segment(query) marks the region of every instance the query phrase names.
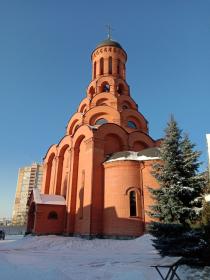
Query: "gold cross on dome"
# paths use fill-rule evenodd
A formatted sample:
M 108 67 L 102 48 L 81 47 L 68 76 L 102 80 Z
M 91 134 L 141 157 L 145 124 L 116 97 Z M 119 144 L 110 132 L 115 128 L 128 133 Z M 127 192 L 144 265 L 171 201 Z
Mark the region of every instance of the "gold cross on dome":
M 111 34 L 112 36 L 111 32 L 113 31 L 113 27 L 112 29 L 110 24 L 109 24 L 107 25 L 106 26 L 106 27 L 108 31 L 108 37 L 109 41 L 112 37 Z

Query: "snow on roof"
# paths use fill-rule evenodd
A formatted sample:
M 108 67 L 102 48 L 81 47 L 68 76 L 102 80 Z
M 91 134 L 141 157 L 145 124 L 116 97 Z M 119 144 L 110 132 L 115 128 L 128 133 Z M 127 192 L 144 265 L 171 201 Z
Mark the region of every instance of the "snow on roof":
M 37 204 L 45 204 L 62 205 L 66 205 L 66 202 L 63 196 L 57 195 L 52 195 L 40 194 L 40 192 L 38 188 L 34 188 L 33 191 L 34 198 L 34 202 Z
M 123 160 L 127 160 L 140 161 L 144 161 L 149 160 L 160 159 L 157 157 L 153 157 L 141 156 L 137 156 L 136 154 L 132 154 L 127 157 L 121 157 L 113 159 L 110 159 L 105 162 L 110 162 Z M 135 153 L 134 151 L 133 153 Z
M 98 128 L 98 126 L 90 125 L 88 125 L 89 128 L 93 130 L 97 130 Z
M 42 203 L 45 204 L 53 204 L 62 205 L 66 205 L 66 202 L 63 196 L 57 195 L 51 195 L 41 194 Z
M 110 162 L 124 160 L 144 161 L 159 159 L 159 149 L 157 148 L 147 148 L 149 149 L 145 149 L 139 152 L 129 151 L 118 152 L 111 155 L 107 161 L 106 159 L 106 162 Z

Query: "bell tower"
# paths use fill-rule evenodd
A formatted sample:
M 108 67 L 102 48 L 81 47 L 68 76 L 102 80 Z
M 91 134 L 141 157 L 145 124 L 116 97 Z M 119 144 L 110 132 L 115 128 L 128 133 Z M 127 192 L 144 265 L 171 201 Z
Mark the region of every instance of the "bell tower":
M 113 123 L 123 128 L 127 133 L 138 132 L 148 134 L 148 122 L 138 110 L 138 106 L 131 96 L 129 86 L 126 80 L 126 68 L 127 54 L 121 45 L 121 44 L 113 40 L 108 35 L 108 39 L 105 40 L 98 44 L 91 54 L 92 74 L 92 78 L 86 90 L 86 98 L 83 99 L 78 108 L 77 111 L 68 124 L 66 134 L 69 135 L 73 135 L 80 126 L 84 125 L 88 125 L 97 129 L 102 125 L 106 123 Z
M 127 59 L 127 55 L 119 43 L 116 42 L 109 39 L 107 39 L 98 45 L 92 54 L 91 59 L 92 57 L 92 80 L 93 80 L 102 76 L 113 75 L 114 77 L 119 78 L 124 80 L 126 79 L 125 74 L 125 64 Z
M 90 115 L 90 110 L 94 109 L 93 113 L 95 117 L 84 117 L 84 124 L 95 125 L 104 124 L 105 122 L 118 124 L 128 132 L 139 131 L 146 133 L 148 133 L 147 121 L 138 111 L 138 107 L 134 100 L 130 97 L 130 88 L 126 81 L 126 69 L 127 53 L 119 43 L 113 40 L 108 35 L 108 38 L 97 45 L 91 55 L 92 69 L 92 79 L 87 89 L 86 109 L 83 113 Z
M 96 94 L 103 92 L 112 92 L 112 94 L 117 95 L 117 93 L 122 93 L 122 91 L 129 91 L 129 87 L 126 83 L 126 69 L 125 65 L 127 60 L 127 54 L 119 43 L 108 38 L 108 39 L 103 41 L 97 45 L 91 56 L 92 66 L 92 79 L 91 84 L 100 84 L 100 80 L 105 78 L 109 78 L 113 79 L 112 87 L 109 83 L 104 83 L 96 88 L 94 92 Z M 90 92 L 93 93 L 93 91 Z

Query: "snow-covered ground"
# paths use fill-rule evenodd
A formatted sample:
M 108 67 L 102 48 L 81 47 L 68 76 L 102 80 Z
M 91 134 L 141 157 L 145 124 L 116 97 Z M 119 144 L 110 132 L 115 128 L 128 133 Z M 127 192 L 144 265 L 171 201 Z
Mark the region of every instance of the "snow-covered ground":
M 132 240 L 115 240 L 101 239 L 87 240 L 74 237 L 48 236 L 33 237 L 7 236 L 6 240 L 0 242 L 0 279 L 7 280 L 21 280 L 25 279 L 34 280 L 89 280 L 145 280 L 160 279 L 156 271 L 150 267 L 160 256 L 153 248 L 150 235 L 144 235 L 143 237 Z M 206 268 L 198 270 L 185 266 L 181 266 L 178 270 L 178 274 L 182 280 L 204 279 L 210 279 L 210 269 Z

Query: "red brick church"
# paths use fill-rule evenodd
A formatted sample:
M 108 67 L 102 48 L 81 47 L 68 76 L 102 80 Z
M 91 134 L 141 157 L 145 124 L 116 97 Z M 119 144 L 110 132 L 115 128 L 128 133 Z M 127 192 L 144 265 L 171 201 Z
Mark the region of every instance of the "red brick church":
M 27 231 L 36 234 L 57 234 L 114 237 L 130 237 L 139 236 L 144 233 L 145 223 L 151 221 L 146 211 L 152 203 L 152 199 L 148 190 L 148 186 L 157 187 L 157 183 L 151 174 L 152 165 L 158 157 L 158 147 L 160 142 L 152 139 L 148 130 L 148 122 L 138 110 L 138 106 L 131 96 L 130 88 L 126 81 L 126 68 L 127 54 L 119 43 L 109 38 L 96 46 L 91 55 L 92 67 L 92 79 L 86 91 L 86 95 L 79 105 L 75 113 L 71 118 L 67 126 L 65 134 L 59 143 L 51 146 L 44 157 L 44 174 L 41 192 L 34 188 L 28 203 L 29 209 Z

